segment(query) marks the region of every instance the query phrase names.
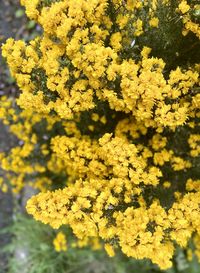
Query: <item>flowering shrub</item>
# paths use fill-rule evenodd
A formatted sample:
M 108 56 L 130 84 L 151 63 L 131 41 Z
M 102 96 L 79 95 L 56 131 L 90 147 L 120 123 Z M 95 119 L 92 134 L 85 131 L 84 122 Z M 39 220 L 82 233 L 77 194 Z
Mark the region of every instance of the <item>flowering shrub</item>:
M 29 17 L 39 23 L 44 30 L 43 35 L 27 43 L 10 39 L 3 46 L 3 55 L 7 60 L 12 75 L 16 80 L 21 92 L 17 102 L 20 109 L 11 109 L 11 102 L 3 98 L 0 114 L 11 130 L 21 141 L 20 146 L 12 148 L 9 154 L 1 154 L 2 168 L 8 171 L 8 176 L 15 192 L 22 190 L 26 182 L 42 191 L 27 202 L 27 211 L 36 219 L 57 228 L 68 224 L 79 239 L 92 238 L 101 238 L 105 243 L 105 248 L 109 255 L 113 256 L 117 247 L 128 256 L 138 259 L 149 258 L 163 269 L 171 268 L 175 246 L 187 247 L 190 238 L 194 238 L 194 243 L 198 246 L 200 233 L 200 187 L 199 172 L 200 136 L 199 132 L 200 106 L 199 80 L 200 62 L 198 51 L 200 43 L 200 5 L 196 1 L 140 0 L 68 0 L 21 0 Z

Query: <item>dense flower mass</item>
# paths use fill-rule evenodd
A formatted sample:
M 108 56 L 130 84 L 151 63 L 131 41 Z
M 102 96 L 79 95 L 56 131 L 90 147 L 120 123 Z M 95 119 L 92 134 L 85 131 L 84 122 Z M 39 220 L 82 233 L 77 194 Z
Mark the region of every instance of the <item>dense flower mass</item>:
M 42 26 L 44 33 L 27 44 L 23 40 L 15 41 L 11 38 L 3 45 L 2 52 L 8 63 L 12 75 L 16 80 L 21 92 L 17 102 L 18 107 L 11 108 L 12 100 L 1 99 L 0 116 L 20 141 L 20 145 L 12 148 L 8 154 L 1 154 L 1 167 L 8 172 L 7 176 L 15 192 L 21 191 L 26 183 L 42 191 L 27 202 L 27 211 L 37 220 L 50 225 L 56 229 L 63 225 L 69 225 L 80 240 L 101 239 L 105 242 L 105 249 L 111 257 L 118 248 L 128 256 L 138 259 L 149 258 L 163 269 L 171 267 L 175 246 L 187 247 L 188 241 L 192 238 L 197 246 L 196 253 L 200 257 L 198 244 L 200 233 L 200 183 L 199 176 L 200 136 L 200 95 L 199 88 L 200 60 L 198 52 L 200 48 L 200 6 L 197 1 L 139 0 L 20 0 L 25 7 L 27 16 Z M 66 241 L 61 233 L 53 242 L 57 251 L 66 250 Z

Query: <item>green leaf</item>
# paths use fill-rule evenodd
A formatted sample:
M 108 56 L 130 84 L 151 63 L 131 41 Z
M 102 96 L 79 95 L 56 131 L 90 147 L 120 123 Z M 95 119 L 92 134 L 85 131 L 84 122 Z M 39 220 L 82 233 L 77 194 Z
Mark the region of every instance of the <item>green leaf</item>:
M 22 9 L 18 9 L 15 13 L 15 17 L 17 18 L 21 18 L 24 14 L 24 10 Z
M 34 28 L 36 24 L 35 21 L 32 20 L 28 22 L 27 25 L 28 30 L 29 29 L 33 29 Z

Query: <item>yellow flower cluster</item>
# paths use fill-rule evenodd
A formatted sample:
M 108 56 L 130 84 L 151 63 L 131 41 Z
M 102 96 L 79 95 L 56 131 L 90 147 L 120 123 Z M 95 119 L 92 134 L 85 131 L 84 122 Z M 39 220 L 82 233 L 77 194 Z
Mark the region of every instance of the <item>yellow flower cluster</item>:
M 146 202 L 141 197 L 137 199 L 137 208 L 128 205 L 131 201 L 125 203 L 113 195 L 111 189 L 104 190 L 106 181 L 92 180 L 85 182 L 79 179 L 76 184 L 65 189 L 56 191 L 53 193 L 49 192 L 35 196 L 28 201 L 27 208 L 28 212 L 34 215 L 35 219 L 51 224 L 55 229 L 64 224 L 68 224 L 72 227 L 74 234 L 80 238 L 98 235 L 105 240 L 112 242 L 117 241 L 125 255 L 140 259 L 145 258 L 149 258 L 163 269 L 171 266 L 171 260 L 174 250 L 173 241 L 186 248 L 187 243 L 193 232 L 200 232 L 199 227 L 200 215 L 199 217 L 200 192 L 189 193 L 178 200 L 167 213 L 158 201 L 154 201 L 148 209 Z M 110 246 L 106 245 L 106 248 L 110 256 L 114 255 Z M 106 211 L 101 212 L 101 208 Z M 92 202 L 93 198 L 97 201 Z
M 144 47 L 141 53 L 141 61 L 136 63 L 133 58 L 125 59 L 121 57 L 125 43 L 127 44 L 128 34 L 125 27 L 120 30 L 116 21 L 117 32 L 113 32 L 110 38 L 110 42 L 107 44 L 109 32 L 112 27 L 106 22 L 112 19 L 107 14 L 107 9 L 115 8 L 115 3 L 109 4 L 106 0 L 88 2 L 81 0 L 78 5 L 73 1 L 60 1 L 52 4 L 48 7 L 39 8 L 38 0 L 36 5 L 27 1 L 23 1 L 29 15 L 29 10 L 34 10 L 33 6 L 36 6 L 37 20 L 44 29 L 45 35 L 35 39 L 27 45 L 22 41 L 15 41 L 9 38 L 3 48 L 3 56 L 6 57 L 13 76 L 16 78 L 18 85 L 23 92 L 18 100 L 18 105 L 25 109 L 29 108 L 42 113 L 49 113 L 54 111 L 62 118 L 72 119 L 74 114 L 87 110 L 95 108 L 95 99 L 107 101 L 112 109 L 132 114 L 138 121 L 145 121 L 145 126 L 160 128 L 167 126 L 173 127 L 179 125 L 183 125 L 191 114 L 190 105 L 188 101 L 189 92 L 198 82 L 199 73 L 192 68 L 182 72 L 179 67 L 171 72 L 167 80 L 164 76 L 165 62 L 160 58 L 148 57 L 150 50 Z M 127 12 L 128 24 L 132 21 L 129 4 L 122 8 L 123 13 Z M 154 16 L 149 22 L 152 27 L 158 26 L 158 19 Z M 142 22 L 140 18 L 132 24 L 136 24 L 137 36 Z M 170 104 L 166 103 L 166 98 L 173 100 Z M 136 10 L 141 10 L 141 6 L 135 6 Z M 196 112 L 195 106 L 192 111 Z
M 94 241 L 96 246 L 101 238 L 105 243 L 105 249 L 110 256 L 114 256 L 119 247 L 127 256 L 139 259 L 149 258 L 163 269 L 171 267 L 176 244 L 184 248 L 193 234 L 200 237 L 200 189 L 198 177 L 199 155 L 199 132 L 200 106 L 199 83 L 200 65 L 194 61 L 177 64 L 173 63 L 155 53 L 155 48 L 160 42 L 149 44 L 148 36 L 156 33 L 164 37 L 168 35 L 162 32 L 165 25 L 163 18 L 163 11 L 174 10 L 174 17 L 183 20 L 184 30 L 177 22 L 177 32 L 185 34 L 185 29 L 194 33 L 193 39 L 199 39 L 198 22 L 192 19 L 191 12 L 198 10 L 198 5 L 193 6 L 184 1 L 176 0 L 176 7 L 171 7 L 171 1 L 107 0 L 81 0 L 77 1 L 53 0 L 21 0 L 28 16 L 40 24 L 44 30 L 43 35 L 28 43 L 8 39 L 2 48 L 2 54 L 6 58 L 12 74 L 22 92 L 16 102 L 21 109 L 11 107 L 12 102 L 1 98 L 0 116 L 21 142 L 19 146 L 12 148 L 9 154 L 1 154 L 1 166 L 6 171 L 15 191 L 19 191 L 28 183 L 42 192 L 30 199 L 27 204 L 27 211 L 36 219 L 56 229 L 63 225 L 69 225 L 79 240 L 78 246 Z M 66 240 L 63 233 L 59 233 L 53 242 L 57 251 L 66 250 Z M 175 52 L 173 56 L 179 56 L 179 52 Z M 171 20 L 173 14 L 167 14 Z
M 64 130 L 66 125 L 58 125 L 58 117 L 52 117 L 39 114 L 28 109 L 22 111 L 17 107 L 15 105 L 14 99 L 8 99 L 4 95 L 0 100 L 0 117 L 5 125 L 8 125 L 11 133 L 15 135 L 18 146 L 11 148 L 10 151 L 0 153 L 1 167 L 5 172 L 6 178 L 12 187 L 12 191 L 16 193 L 20 192 L 24 187 L 27 184 L 41 191 L 45 191 L 51 187 L 52 181 L 50 174 L 54 176 L 61 173 L 64 174 L 66 173 L 61 160 L 57 158 L 55 154 L 51 154 L 49 134 L 53 135 L 55 130 Z M 2 184 L 3 190 L 6 185 Z
M 191 134 L 188 140 L 189 145 L 191 149 L 190 153 L 192 157 L 198 157 L 200 154 L 200 134 Z
M 58 232 L 56 236 L 53 241 L 53 243 L 54 247 L 57 252 L 66 251 L 67 249 L 67 242 L 65 234 L 62 232 Z
M 182 14 L 182 20 L 184 25 L 183 34 L 183 35 L 187 35 L 189 32 L 193 32 L 200 40 L 200 28 L 199 24 L 192 19 L 191 12 L 191 8 L 192 8 L 194 16 L 197 15 L 197 17 L 199 16 L 200 12 L 200 6 L 199 4 L 193 4 L 193 6 L 190 6 L 187 2 L 186 0 L 182 0 L 178 7 L 178 11 Z M 195 3 L 195 1 L 193 2 Z

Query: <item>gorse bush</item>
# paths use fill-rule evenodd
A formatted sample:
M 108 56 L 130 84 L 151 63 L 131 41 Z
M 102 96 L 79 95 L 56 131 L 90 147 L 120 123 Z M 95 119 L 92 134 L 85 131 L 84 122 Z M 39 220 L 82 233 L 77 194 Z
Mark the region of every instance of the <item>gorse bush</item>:
M 17 102 L 19 108 L 11 109 L 11 102 L 2 98 L 1 116 L 21 142 L 20 146 L 12 148 L 9 154 L 1 154 L 2 168 L 8 171 L 8 178 L 15 192 L 22 190 L 27 183 L 42 191 L 27 202 L 27 211 L 37 220 L 50 225 L 56 229 L 63 225 L 69 225 L 79 239 L 89 240 L 91 238 L 102 239 L 105 243 L 105 248 L 110 256 L 114 256 L 115 250 L 120 249 L 129 257 L 138 259 L 149 258 L 163 270 L 172 267 L 172 258 L 177 245 L 186 248 L 189 240 L 193 240 L 199 257 L 200 227 L 200 182 L 199 178 L 200 130 L 199 124 L 200 114 L 200 91 L 199 87 L 200 59 L 200 6 L 197 1 L 140 0 L 90 0 L 68 1 L 22 0 L 27 15 L 41 25 L 44 31 L 42 35 L 27 44 L 23 41 L 7 40 L 2 49 L 3 55 L 7 60 L 12 75 L 16 80 L 21 92 Z

